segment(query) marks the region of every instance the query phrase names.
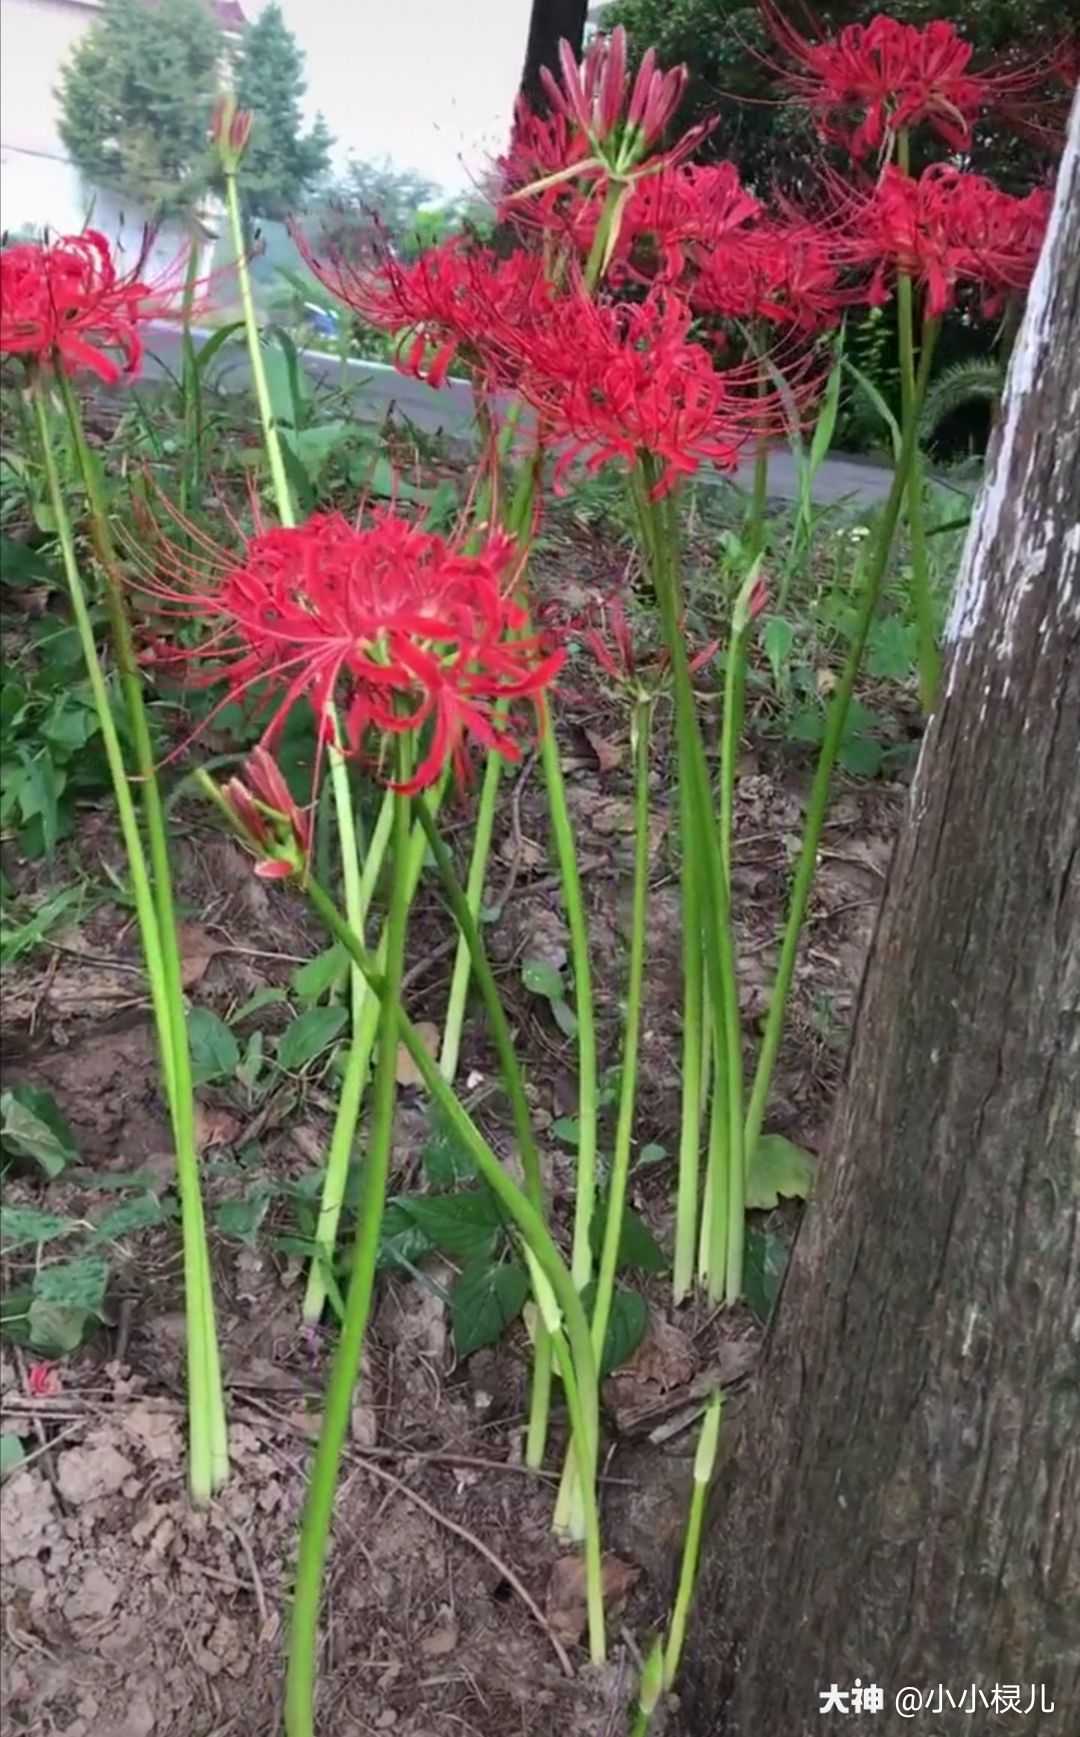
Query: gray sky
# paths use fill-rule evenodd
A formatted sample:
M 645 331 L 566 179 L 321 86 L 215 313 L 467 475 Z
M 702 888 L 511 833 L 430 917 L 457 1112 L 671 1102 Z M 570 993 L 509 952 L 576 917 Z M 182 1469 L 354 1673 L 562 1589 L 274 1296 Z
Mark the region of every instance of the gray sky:
M 531 0 L 372 0 L 281 0 L 283 15 L 306 55 L 309 110 L 321 108 L 337 141 L 337 157 L 391 158 L 402 168 L 413 168 L 454 191 L 466 188 L 504 144 L 525 50 Z M 249 18 L 262 9 L 257 0 L 245 0 Z

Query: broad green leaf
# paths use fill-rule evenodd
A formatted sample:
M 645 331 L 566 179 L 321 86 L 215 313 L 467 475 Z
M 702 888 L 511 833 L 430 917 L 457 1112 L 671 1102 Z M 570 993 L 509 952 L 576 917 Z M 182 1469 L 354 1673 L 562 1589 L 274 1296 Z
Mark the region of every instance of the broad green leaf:
M 251 1034 L 246 1046 L 243 1058 L 236 1071 L 236 1077 L 249 1093 L 253 1091 L 263 1064 L 264 1056 L 264 1041 L 262 1029 L 258 1029 Z
M 5 1146 L 17 1154 L 34 1159 L 50 1177 L 56 1177 L 77 1155 L 74 1136 L 50 1093 L 21 1083 L 0 1094 L 0 1138 Z
M 795 630 L 788 620 L 781 616 L 769 616 L 765 622 L 762 634 L 762 644 L 772 672 L 774 683 L 778 689 L 783 687 L 789 656 L 795 641 Z
M 33 1290 L 35 1301 L 54 1304 L 67 1309 L 80 1310 L 100 1317 L 108 1281 L 109 1263 L 103 1256 L 89 1255 L 71 1261 L 43 1267 L 35 1276 Z
M 296 1018 L 279 1039 L 276 1058 L 279 1066 L 286 1071 L 297 1071 L 306 1065 L 326 1048 L 340 1033 L 347 1022 L 347 1010 L 339 1005 L 323 1007 L 312 1007 Z
M 33 1300 L 32 1292 L 27 1288 L 9 1290 L 0 1295 L 0 1337 L 14 1343 L 25 1344 L 29 1342 L 30 1332 L 30 1311 Z
M 439 1196 L 399 1197 L 396 1203 L 424 1233 L 432 1244 L 446 1254 L 464 1261 L 471 1261 L 489 1249 L 504 1223 L 495 1197 L 486 1188 Z
M 610 1316 L 599 1371 L 603 1378 L 627 1361 L 644 1338 L 648 1323 L 648 1309 L 644 1298 L 637 1291 L 617 1286 L 614 1291 Z
M 63 585 L 62 577 L 53 564 L 38 550 L 25 543 L 3 535 L 0 539 L 0 581 L 11 586 L 36 586 L 44 584 L 57 588 Z
M 668 1157 L 668 1152 L 665 1146 L 657 1142 L 648 1142 L 640 1150 L 635 1167 L 649 1166 L 662 1161 Z
M 58 1354 L 74 1351 L 82 1343 L 90 1316 L 88 1310 L 75 1306 L 68 1306 L 36 1297 L 30 1305 L 28 1320 L 27 1342 L 37 1349 L 47 1353 Z
M 23 753 L 23 776 L 20 788 L 19 803 L 24 820 L 40 819 L 44 853 L 51 856 L 59 837 L 59 799 L 64 787 L 64 775 L 55 765 L 49 753 L 45 750 L 32 757 Z
M 194 1084 L 201 1084 L 211 1080 L 233 1077 L 241 1056 L 238 1041 L 228 1025 L 209 1009 L 195 1006 L 188 1013 L 188 1027 Z
M 253 994 L 229 1019 L 230 1026 L 240 1024 L 267 1006 L 281 1004 L 287 1000 L 285 992 L 278 987 L 264 986 Z
M 4 1206 L 0 1211 L 0 1242 L 7 1251 L 29 1244 L 41 1244 L 67 1235 L 78 1228 L 78 1220 L 30 1207 L 20 1206 Z
M 294 992 L 301 1000 L 315 1002 L 330 990 L 345 984 L 349 966 L 348 956 L 340 944 L 336 943 L 299 967 L 292 973 L 291 984 Z
M 14 1433 L 4 1432 L 0 1437 L 0 1480 L 5 1479 L 21 1466 L 26 1456 L 21 1439 Z
M 93 1237 L 95 1241 L 114 1240 L 137 1231 L 156 1226 L 175 1217 L 177 1208 L 171 1199 L 160 1200 L 151 1193 L 118 1206 L 106 1213 L 94 1226 Z
M 433 1243 L 424 1230 L 398 1202 L 390 1201 L 385 1208 L 381 1225 L 377 1264 L 380 1270 L 404 1266 L 411 1267 L 432 1251 Z
M 119 1192 L 137 1190 L 142 1193 L 152 1192 L 161 1185 L 159 1177 L 149 1170 L 138 1170 L 127 1172 L 101 1172 L 81 1167 L 70 1172 L 70 1178 L 98 1191 Z
M 816 1164 L 812 1156 L 782 1135 L 766 1134 L 759 1137 L 748 1167 L 745 1201 L 747 1209 L 769 1210 L 777 1206 L 780 1197 L 807 1199 L 812 1191 Z
M 564 1000 L 565 991 L 560 970 L 541 959 L 529 959 L 522 964 L 521 976 L 523 985 L 531 993 L 539 995 L 551 1000 Z
M 617 1258 L 617 1270 L 632 1268 L 655 1273 L 667 1271 L 671 1265 L 668 1258 L 640 1217 L 631 1208 L 625 1207 L 623 1215 Z M 590 1224 L 589 1239 L 595 1257 L 599 1259 L 606 1231 L 608 1212 L 608 1198 L 606 1193 L 598 1202 Z
M 789 1254 L 788 1246 L 782 1239 L 769 1232 L 750 1227 L 746 1234 L 744 1265 L 744 1288 L 748 1303 L 760 1320 L 767 1322 L 778 1295 Z
M 576 1038 L 578 1031 L 578 1021 L 575 1012 L 565 1000 L 560 998 L 552 998 L 550 1002 L 551 1013 L 560 1029 L 568 1038 Z
M 100 730 L 99 721 L 93 707 L 71 702 L 65 695 L 60 695 L 54 702 L 41 726 L 43 736 L 63 757 L 75 754 Z
M 467 1265 L 454 1284 L 451 1296 L 452 1327 L 457 1355 L 463 1358 L 483 1347 L 497 1342 L 514 1319 L 519 1315 L 529 1293 L 529 1280 L 523 1267 L 515 1259 L 492 1265 L 486 1258 Z
M 855 775 L 869 778 L 877 775 L 881 768 L 884 752 L 883 745 L 871 736 L 858 735 L 845 738 L 839 748 L 837 758 L 845 770 Z
M 254 1247 L 258 1230 L 270 1205 L 270 1193 L 261 1191 L 248 1200 L 223 1202 L 213 1212 L 213 1220 L 217 1229 L 224 1235 Z
M 289 436 L 290 444 L 306 471 L 311 482 L 316 483 L 328 459 L 353 437 L 354 424 L 338 421 L 302 429 Z
M 577 1148 L 580 1143 L 580 1123 L 578 1118 L 571 1116 L 558 1117 L 551 1123 L 550 1132 L 553 1137 L 573 1148 Z
M 904 623 L 898 616 L 890 615 L 874 623 L 869 638 L 867 662 L 867 670 L 874 677 L 902 681 L 911 675 L 915 666 L 917 643 L 917 627 L 912 623 Z
M 430 1132 L 422 1150 L 421 1159 L 426 1179 L 433 1190 L 439 1191 L 451 1189 L 461 1182 L 473 1181 L 476 1173 L 474 1160 L 455 1129 L 437 1109 L 432 1109 Z

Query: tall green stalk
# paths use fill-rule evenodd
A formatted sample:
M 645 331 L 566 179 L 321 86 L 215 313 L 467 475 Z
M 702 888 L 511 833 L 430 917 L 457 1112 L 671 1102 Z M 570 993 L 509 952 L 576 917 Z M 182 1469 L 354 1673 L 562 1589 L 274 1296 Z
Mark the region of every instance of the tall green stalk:
M 600 1538 L 596 1486 L 599 1433 L 599 1381 L 589 1325 L 576 1287 L 540 1214 L 511 1177 L 443 1077 L 402 1007 L 389 996 L 384 978 L 327 893 L 310 878 L 303 888 L 319 919 L 359 965 L 381 1006 L 395 1018 L 397 1032 L 433 1101 L 469 1153 L 477 1171 L 514 1222 L 527 1248 L 553 1291 L 562 1318 L 572 1360 L 575 1398 L 571 1418 L 580 1468 L 586 1539 L 586 1572 L 590 1583 L 598 1581 L 600 1569 Z M 597 1587 L 592 1585 L 588 1602 L 590 1654 L 594 1662 L 603 1662 L 605 1651 L 602 1604 Z
M 679 795 L 681 864 L 683 1007 L 681 1107 L 673 1278 L 673 1295 L 676 1306 L 686 1299 L 693 1285 L 695 1239 L 697 1230 L 701 1132 L 703 1108 L 703 1059 L 707 1052 L 702 1038 L 705 1009 L 701 934 L 700 879 L 697 853 L 689 844 L 691 830 L 688 790 L 680 779 Z
M 496 802 L 502 774 L 503 756 L 496 750 L 489 749 L 476 819 L 473 847 L 466 888 L 468 907 L 474 919 L 479 914 L 492 840 Z M 444 1076 L 451 1084 L 456 1076 L 471 970 L 471 953 L 462 933 L 457 945 L 438 1064 Z
M 348 1430 L 371 1306 L 392 1146 L 395 1107 L 398 1033 L 392 1016 L 381 1020 L 372 1109 L 372 1118 L 345 1310 L 325 1401 L 323 1422 L 311 1472 L 302 1523 L 294 1597 L 286 1688 L 286 1727 L 289 1737 L 314 1737 L 314 1704 L 319 1603 L 341 1456 Z M 385 994 L 388 1012 L 399 1002 L 409 904 L 407 879 L 402 870 L 409 844 L 409 798 L 396 796 L 391 851 L 392 893 L 386 928 Z
M 917 654 L 920 700 L 924 714 L 933 711 L 941 676 L 941 656 L 937 641 L 929 574 L 930 567 L 925 528 L 921 456 L 916 445 L 911 457 L 906 492 L 907 518 L 911 542 L 912 595 L 917 625 Z M 898 274 L 897 288 L 902 424 L 905 429 L 912 420 L 917 424 L 919 407 L 915 403 L 916 387 L 914 288 L 910 275 L 902 271 Z M 907 129 L 900 129 L 897 139 L 898 164 L 905 174 L 910 173 L 910 149 Z
M 321 1319 L 325 1304 L 351 1155 L 374 1041 L 374 1022 L 364 1023 L 367 989 L 362 975 L 355 966 L 350 967 L 350 1039 L 328 1154 L 320 1208 L 314 1234 L 316 1249 L 309 1271 L 303 1306 L 303 1320 L 312 1326 Z M 364 935 L 367 915 L 389 841 L 394 815 L 394 795 L 386 791 L 361 875 L 347 763 L 337 746 L 330 746 L 329 759 L 342 866 L 342 881 L 347 919 L 358 934 Z
M 634 767 L 634 857 L 629 968 L 619 1104 L 607 1199 L 607 1211 L 592 1316 L 593 1347 L 597 1362 L 601 1361 L 609 1323 L 628 1184 L 636 1102 L 646 945 L 649 855 L 649 759 L 652 695 L 644 695 L 636 701 L 630 729 Z
M 65 377 L 59 372 L 60 388 L 82 470 L 98 552 L 104 572 L 107 604 L 142 784 L 153 873 L 151 881 L 122 750 L 97 649 L 52 445 L 43 376 L 35 377 L 33 392 L 36 422 L 71 601 L 107 759 L 130 872 L 175 1143 L 183 1238 L 189 1405 L 189 1474 L 192 1500 L 204 1504 L 224 1482 L 228 1473 L 228 1446 L 194 1127 L 193 1091 L 164 816 L 128 623 L 119 586 L 105 510 L 73 393 Z
M 342 1132 L 339 1140 L 337 1121 L 321 1197 L 315 1235 L 317 1250 L 310 1269 L 304 1302 L 304 1319 L 311 1325 L 321 1318 L 327 1294 L 327 1277 L 332 1265 L 344 1197 L 352 1138 L 345 1140 L 343 1115 L 350 1112 L 355 1093 L 358 1114 L 379 1030 L 380 1010 L 377 998 L 365 994 L 360 1005 L 359 1016 L 352 1033 L 341 1097 L 347 1100 L 346 1111 L 339 1110 Z M 365 918 L 382 864 L 381 836 L 393 812 L 393 803 L 380 816 L 362 874 L 359 904 Z M 414 897 L 423 867 L 426 845 L 424 833 L 418 822 L 414 827 L 399 873 L 404 875 L 410 902 Z M 418 808 L 429 803 L 437 812 L 446 781 L 419 799 Z M 386 933 L 384 929 L 375 955 L 381 971 L 385 963 Z
M 684 785 L 690 829 L 682 847 L 697 852 L 707 991 L 711 1000 L 714 1028 L 722 1048 L 729 1174 L 743 1175 L 743 1119 L 742 1040 L 734 946 L 722 849 L 713 808 L 713 794 L 697 712 L 682 623 L 677 520 L 671 495 L 661 502 L 654 501 L 655 469 L 645 458 L 631 475 L 631 496 L 637 511 L 642 543 L 650 567 L 672 670 L 680 782 Z M 728 1297 L 733 1301 L 742 1285 L 741 1242 L 732 1252 L 737 1258 L 728 1271 Z M 732 1238 L 741 1238 L 741 1226 Z
M 779 1047 L 794 968 L 823 829 L 831 778 L 864 648 L 874 618 L 916 452 L 918 417 L 929 376 L 939 323 L 931 319 L 925 323 L 918 378 L 910 414 L 903 428 L 901 446 L 889 494 L 879 522 L 873 553 L 868 562 L 862 604 L 843 670 L 833 693 L 811 791 L 778 964 L 746 1117 L 745 1150 L 751 1158 L 762 1128 L 774 1068 Z
M 478 925 L 466 894 L 456 876 L 450 854 L 426 808 L 418 808 L 419 819 L 443 884 L 452 914 L 467 945 L 471 966 L 481 992 L 513 1117 L 528 1200 L 541 1217 L 546 1217 L 541 1162 L 522 1076 L 508 1022 Z M 542 1464 L 546 1439 L 551 1387 L 551 1341 L 542 1324 L 537 1327 L 526 1461 L 533 1470 Z
M 236 171 L 226 167 L 224 173 L 227 207 L 250 364 L 279 519 L 283 526 L 295 525 L 295 517 L 259 337 L 258 326 L 244 237 Z
M 578 1026 L 579 1099 L 578 1116 L 579 1135 L 571 1269 L 577 1290 L 584 1290 L 592 1274 L 591 1225 L 595 1206 L 598 1102 L 595 1021 L 587 921 L 573 832 L 553 722 L 548 712 L 541 723 L 541 759 L 546 785 L 555 851 L 565 899 L 575 991 L 575 1010 Z

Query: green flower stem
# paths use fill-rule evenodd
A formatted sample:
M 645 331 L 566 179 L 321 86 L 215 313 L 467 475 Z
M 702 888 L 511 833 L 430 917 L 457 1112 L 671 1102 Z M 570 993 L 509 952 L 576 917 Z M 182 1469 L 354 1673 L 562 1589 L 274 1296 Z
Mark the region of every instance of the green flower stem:
M 688 844 L 691 829 L 686 788 L 681 781 L 679 790 L 681 851 L 683 1007 L 681 1108 L 673 1282 L 674 1303 L 681 1304 L 692 1289 L 695 1240 L 697 1231 L 701 1128 L 703 1109 L 703 1025 L 705 1012 L 701 938 L 702 925 L 697 854 Z
M 381 1020 L 375 1075 L 371 1129 L 345 1310 L 325 1403 L 322 1427 L 311 1471 L 300 1535 L 286 1686 L 286 1729 L 290 1737 L 313 1737 L 315 1682 L 319 1604 L 341 1454 L 346 1440 L 370 1312 L 391 1154 L 395 1110 L 398 1033 L 393 1017 Z M 383 987 L 388 1011 L 398 1005 L 410 900 L 407 877 L 401 872 L 410 844 L 409 798 L 397 795 L 391 846 L 392 892 L 386 927 L 386 967 Z
M 716 1461 L 723 1396 L 718 1392 L 713 1394 L 706 1409 L 695 1457 L 692 1491 L 679 1582 L 664 1655 L 663 1687 L 670 1691 L 674 1682 L 682 1652 L 697 1574 L 706 1498 Z
M 595 1203 L 598 1099 L 596 1038 L 589 943 L 583 894 L 558 747 L 550 711 L 541 720 L 541 760 L 545 778 L 553 836 L 569 926 L 575 990 L 575 1011 L 578 1024 L 579 1132 L 571 1271 L 579 1292 L 589 1283 L 592 1271 L 590 1232 Z
M 475 915 L 456 875 L 450 854 L 430 815 L 421 807 L 417 813 L 446 892 L 448 904 L 468 949 L 468 956 L 483 998 L 513 1116 L 527 1198 L 542 1218 L 546 1214 L 540 1156 L 534 1133 L 522 1075 L 509 1026 Z M 551 1369 L 550 1335 L 538 1324 L 527 1445 L 526 1463 L 535 1470 L 543 1463 L 550 1403 Z
M 643 1667 L 638 1695 L 638 1701 L 633 1724 L 631 1728 L 631 1737 L 647 1737 L 652 1720 L 664 1690 L 664 1665 L 663 1644 L 658 1636 L 654 1641 Z
M 735 955 L 721 845 L 713 810 L 712 788 L 697 713 L 681 617 L 677 519 L 671 495 L 659 504 L 650 497 L 655 478 L 653 464 L 645 457 L 631 475 L 631 494 L 637 509 L 644 548 L 652 553 L 652 576 L 672 668 L 680 780 L 685 782 L 690 832 L 682 847 L 697 852 L 705 958 L 705 979 L 712 1004 L 712 1019 L 722 1049 L 729 1171 L 743 1168 L 742 1082 L 742 1042 Z M 726 1296 L 731 1302 L 740 1294 L 742 1280 L 742 1222 L 728 1234 L 733 1264 L 729 1261 Z
M 936 637 L 923 506 L 923 485 L 921 456 L 916 445 L 910 462 L 906 497 L 907 517 L 911 542 L 912 596 L 916 618 L 918 642 L 917 653 L 920 699 L 924 714 L 933 711 L 941 675 L 941 656 Z M 897 282 L 897 304 L 899 337 L 902 422 L 905 429 L 919 415 L 915 400 L 916 384 L 914 291 L 911 275 L 900 271 Z M 907 128 L 901 128 L 897 138 L 898 165 L 904 173 L 910 173 L 910 148 Z
M 72 529 L 60 483 L 50 436 L 45 383 L 39 374 L 34 383 L 34 406 L 44 465 L 75 620 L 106 753 L 130 873 L 176 1147 L 177 1179 L 182 1215 L 189 1405 L 189 1479 L 193 1501 L 205 1504 L 225 1480 L 228 1470 L 228 1450 L 194 1129 L 193 1098 L 188 1058 L 186 1026 L 174 923 L 166 934 L 148 869 L 136 813 L 78 565 Z M 166 874 L 157 894 L 168 897 L 167 844 L 148 731 L 139 693 L 135 710 L 142 727 L 134 732 L 141 767 L 145 752 L 150 774 L 143 791 L 158 796 L 156 811 L 148 805 L 148 820 L 154 860 L 163 852 Z M 125 694 L 130 708 L 136 683 L 128 623 L 115 587 L 115 568 L 106 567 L 106 590 L 114 631 L 120 626 L 118 651 Z M 109 533 L 95 493 L 90 504 L 98 535 Z M 73 429 L 78 449 L 81 430 L 77 409 Z M 96 481 L 91 464 L 86 473 L 92 489 Z M 171 919 L 171 898 L 165 906 Z
M 728 1297 L 728 1277 L 733 1260 L 739 1261 L 742 1243 L 739 1227 L 732 1228 L 731 1216 L 740 1201 L 741 1178 L 734 1177 L 729 1155 L 729 1118 L 727 1100 L 728 1072 L 724 1062 L 722 1040 L 716 1035 L 713 1093 L 710 1108 L 706 1190 L 702 1222 L 700 1277 L 710 1301 L 715 1302 Z
M 565 1325 L 579 1403 L 575 1428 L 577 1453 L 585 1470 L 581 1481 L 586 1537 L 595 1555 L 599 1548 L 599 1517 L 596 1496 L 599 1430 L 599 1381 L 589 1325 L 576 1286 L 540 1214 L 507 1172 L 438 1069 L 399 1003 L 394 1008 L 397 1031 L 433 1100 L 470 1154 L 477 1170 L 512 1219 L 553 1292 Z M 307 880 L 304 889 L 313 908 L 326 927 L 356 961 L 379 1002 L 390 1006 L 385 984 L 376 965 L 342 917 L 332 899 L 315 881 Z M 593 1658 L 599 1662 L 604 1656 L 603 1629 L 593 1618 L 589 1642 Z
M 476 821 L 473 848 L 466 889 L 468 908 L 474 920 L 478 917 L 490 853 L 497 796 L 501 780 L 503 756 L 494 749 L 488 752 Z M 439 1057 L 439 1066 L 445 1078 L 452 1083 L 456 1075 L 471 969 L 471 953 L 463 930 L 459 935 Z
M 351 1035 L 330 1144 L 319 1215 L 314 1234 L 316 1249 L 309 1271 L 303 1306 L 303 1320 L 310 1325 L 316 1324 L 323 1315 L 352 1150 L 375 1037 L 374 1023 L 364 1024 L 364 1011 L 368 991 L 362 975 L 354 965 L 350 970 Z M 395 801 L 393 791 L 386 791 L 361 876 L 347 764 L 336 745 L 329 748 L 331 784 L 336 808 L 346 914 L 356 933 L 364 934 L 368 910 L 384 860 L 394 819 Z M 377 1022 L 377 1008 L 371 1010 Z
M 775 982 L 772 991 L 746 1119 L 745 1151 L 752 1156 L 762 1128 L 774 1068 L 825 817 L 831 779 L 861 659 L 876 609 L 911 471 L 916 454 L 917 424 L 937 338 L 938 321 L 926 320 L 912 411 L 904 426 L 899 456 L 867 569 L 861 609 L 845 665 L 833 695 L 808 804 L 805 828 L 794 878 Z
M 318 1250 L 310 1271 L 304 1305 L 304 1317 L 310 1324 L 320 1319 L 327 1292 L 327 1277 L 333 1258 L 346 1184 L 351 1141 L 346 1145 L 343 1138 L 340 1146 L 334 1141 L 323 1186 L 315 1234 Z M 365 994 L 352 1037 L 341 1096 L 358 1092 L 358 1112 L 378 1034 L 379 1006 L 377 999 Z M 389 793 L 389 803 L 380 815 L 361 879 L 360 904 L 366 917 L 384 855 L 385 826 L 394 813 L 393 793 Z M 423 866 L 426 844 L 424 833 L 418 823 L 413 827 L 403 871 L 410 901 L 414 896 Z M 437 811 L 446 783 L 441 784 L 434 793 L 426 793 L 419 803 L 431 803 Z M 376 954 L 377 968 L 383 970 L 385 962 L 386 934 L 384 930 Z
M 274 415 L 260 342 L 243 230 L 236 172 L 224 170 L 226 199 L 250 363 L 279 520 L 282 525 L 289 527 L 296 523 L 291 494 L 286 475 L 279 435 Z
M 609 182 L 596 230 L 584 270 L 583 279 L 586 294 L 590 296 L 594 293 L 605 273 L 617 239 L 618 227 L 622 210 L 632 189 L 630 185 L 613 178 Z
M 646 945 L 649 856 L 649 760 L 652 696 L 643 696 L 636 701 L 631 727 L 635 782 L 635 806 L 634 859 L 629 970 L 619 1104 L 607 1202 L 607 1212 L 593 1308 L 592 1327 L 594 1356 L 600 1365 L 610 1317 L 627 1190 L 635 1112 Z

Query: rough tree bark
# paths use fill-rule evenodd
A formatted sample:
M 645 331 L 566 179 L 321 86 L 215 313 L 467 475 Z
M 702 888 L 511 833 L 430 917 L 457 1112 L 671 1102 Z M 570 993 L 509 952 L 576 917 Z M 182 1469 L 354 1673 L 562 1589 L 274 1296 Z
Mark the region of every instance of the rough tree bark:
M 931 1737 L 1019 1730 L 1042 1734 L 1080 1732 L 1080 100 L 1075 104 L 1052 221 L 1010 371 L 1004 412 L 958 580 L 946 694 L 929 727 L 859 999 L 857 1023 L 819 1199 L 808 1208 L 764 1356 L 760 1382 L 736 1427 L 719 1491 L 724 1513 L 710 1535 L 683 1707 L 691 1737 L 800 1737 L 801 1733 L 919 1731 Z M 821 1711 L 820 1692 L 860 1680 L 885 1691 L 882 1712 Z M 996 1716 L 977 1697 L 1019 1683 L 1028 1717 Z M 913 1724 L 894 1702 L 908 1684 L 934 1698 Z
M 540 68 L 546 67 L 558 76 L 558 44 L 565 37 L 579 58 L 582 48 L 589 0 L 532 0 L 532 5 L 525 63 L 522 74 L 520 91 L 533 108 L 543 113 L 548 107 L 540 78 Z

